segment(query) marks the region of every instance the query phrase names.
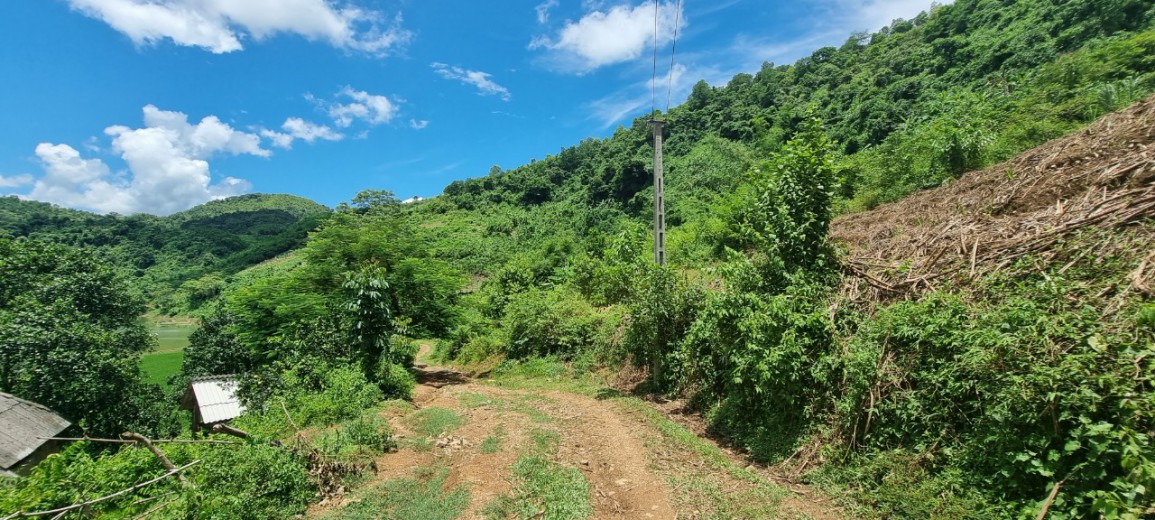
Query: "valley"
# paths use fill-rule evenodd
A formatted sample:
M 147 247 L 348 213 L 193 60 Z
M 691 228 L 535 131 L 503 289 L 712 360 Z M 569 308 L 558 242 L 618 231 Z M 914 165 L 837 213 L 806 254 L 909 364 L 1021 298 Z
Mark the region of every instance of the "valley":
M 450 180 L 438 196 L 403 200 L 376 182 L 332 208 L 293 194 L 228 195 L 166 216 L 97 214 L 14 196 L 0 198 L 0 391 L 47 408 L 70 423 L 59 446 L 18 478 L 0 480 L 0 518 L 87 518 L 546 519 L 1137 519 L 1155 516 L 1155 25 L 1155 5 L 1137 0 L 1091 2 L 959 0 L 818 49 L 790 64 L 771 63 L 716 84 L 700 81 L 677 103 L 513 168 Z M 307 95 L 317 114 L 335 119 L 308 139 L 271 130 L 233 133 L 236 150 L 273 138 L 278 151 L 338 143 L 361 112 Z M 654 119 L 663 121 L 665 263 L 655 263 Z M 436 61 L 433 75 L 488 79 Z M 315 186 L 338 178 L 343 164 L 326 164 Z M 340 95 L 358 101 L 371 96 L 346 86 Z M 214 408 L 232 415 L 204 421 Z

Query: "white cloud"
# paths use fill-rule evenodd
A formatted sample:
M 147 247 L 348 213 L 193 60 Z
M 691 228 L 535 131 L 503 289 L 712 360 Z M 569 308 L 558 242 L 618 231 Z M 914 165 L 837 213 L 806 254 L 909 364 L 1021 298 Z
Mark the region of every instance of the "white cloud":
M 498 96 L 503 100 L 508 102 L 511 98 L 511 94 L 507 88 L 496 83 L 490 79 L 491 75 L 485 72 L 464 69 L 460 67 L 435 62 L 430 65 L 437 74 L 447 79 L 455 80 L 476 87 L 481 95 L 494 95 Z
M 410 127 L 414 129 L 419 130 L 423 129 L 427 127 L 430 122 L 426 120 L 422 120 L 410 119 Z
M 344 135 L 333 130 L 329 126 L 309 122 L 297 117 L 290 117 L 283 123 L 282 128 L 291 138 L 303 140 L 309 143 L 313 143 L 317 140 L 338 141 L 344 138 Z M 279 146 L 283 139 L 279 136 L 273 139 L 275 144 Z
M 590 11 L 576 22 L 567 22 L 555 37 L 540 36 L 531 41 L 529 49 L 547 49 L 550 53 L 549 60 L 560 69 L 569 72 L 585 73 L 604 66 L 637 59 L 645 50 L 653 48 L 654 40 L 655 8 L 658 20 L 657 34 L 658 46 L 671 42 L 676 23 L 679 29 L 686 26 L 685 16 L 680 14 L 676 3 L 668 2 L 655 4 L 655 0 L 650 0 L 637 5 L 623 4 L 612 7 L 605 11 L 598 9 Z
M 558 0 L 547 0 L 535 7 L 536 16 L 539 23 L 544 24 L 548 22 L 551 10 L 557 7 L 559 4 Z
M 348 103 L 334 103 L 329 106 L 328 112 L 338 126 L 343 128 L 349 126 L 356 120 L 362 120 L 374 125 L 390 122 L 398 112 L 398 105 L 385 96 L 370 94 L 364 91 L 359 91 L 347 86 L 339 94 L 352 100 Z
M 281 33 L 297 34 L 310 40 L 321 40 L 337 47 L 384 55 L 410 41 L 413 33 L 401 27 L 400 15 L 389 21 L 382 13 L 349 6 L 337 8 L 330 0 L 69 0 L 70 6 L 86 15 L 103 21 L 138 44 L 149 44 L 168 39 L 179 45 L 200 47 L 214 53 L 224 53 L 242 50 L 244 39 L 259 41 Z
M 211 200 L 244 193 L 252 187 L 246 180 L 227 177 L 213 184 L 208 159 L 219 154 L 269 156 L 270 152 L 260 147 L 260 136 L 235 130 L 214 116 L 205 117 L 197 124 L 190 124 L 184 113 L 166 111 L 147 105 L 143 110 L 145 125 L 139 129 L 113 125 L 104 131 L 112 139 L 112 151 L 119 154 L 128 167 L 128 171 L 115 173 L 100 159 L 84 159 L 77 150 L 66 144 L 40 143 L 35 151 L 44 169 L 44 175 L 36 180 L 28 197 L 69 207 L 88 209 L 100 212 L 169 214 Z
M 11 188 L 24 186 L 33 183 L 33 176 L 26 174 L 20 174 L 22 175 L 6 176 L 0 175 L 0 188 Z
M 270 140 L 273 146 L 284 149 L 291 149 L 294 138 L 292 135 L 287 134 L 267 129 L 260 129 L 260 135 Z

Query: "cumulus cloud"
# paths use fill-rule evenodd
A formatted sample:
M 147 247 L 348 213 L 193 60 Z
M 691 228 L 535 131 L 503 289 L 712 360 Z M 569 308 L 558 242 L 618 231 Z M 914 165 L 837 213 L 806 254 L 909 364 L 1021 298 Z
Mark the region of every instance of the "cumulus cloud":
M 32 183 L 33 177 L 27 174 L 20 174 L 22 175 L 6 176 L 0 175 L 0 188 L 11 188 L 24 186 Z
M 392 120 L 398 112 L 398 105 L 385 96 L 370 94 L 364 91 L 358 91 L 346 85 L 339 95 L 352 101 L 345 103 L 334 103 L 329 106 L 328 112 L 338 126 L 342 128 L 350 126 L 355 120 L 361 120 L 373 125 L 386 123 Z
M 213 183 L 208 159 L 221 154 L 267 157 L 271 152 L 260 147 L 260 136 L 233 129 L 213 115 L 191 125 L 184 113 L 167 111 L 149 105 L 143 108 L 144 127 L 111 126 L 104 131 L 112 140 L 112 151 L 120 155 L 129 169 L 125 172 L 113 172 L 101 159 L 84 159 L 75 148 L 65 144 L 41 143 L 34 150 L 44 170 L 44 175 L 35 181 L 28 198 L 100 212 L 170 214 L 210 200 L 246 193 L 252 186 L 245 180 L 229 177 Z
M 558 0 L 547 0 L 535 7 L 536 16 L 539 23 L 544 24 L 548 22 L 551 11 L 559 5 Z
M 850 32 L 863 30 L 875 32 L 898 18 L 911 19 L 923 11 L 930 10 L 932 3 L 928 0 L 828 0 L 831 2 L 826 6 L 829 17 L 835 27 L 847 37 Z M 953 0 L 939 1 L 938 4 L 951 4 Z
M 481 95 L 494 95 L 498 96 L 503 100 L 508 102 L 511 98 L 511 94 L 507 88 L 498 84 L 491 80 L 491 74 L 481 71 L 467 70 L 456 66 L 452 66 L 442 63 L 435 62 L 430 65 L 437 74 L 447 79 L 454 80 L 476 87 Z
M 410 119 L 410 127 L 414 129 L 419 130 L 423 129 L 427 127 L 430 122 L 426 120 L 422 120 Z
M 267 129 L 261 129 L 259 133 L 262 136 L 270 140 L 273 146 L 284 149 L 291 149 L 294 138 L 292 135 Z
M 337 47 L 384 55 L 409 42 L 413 35 L 402 27 L 400 16 L 389 19 L 380 12 L 352 7 L 339 7 L 327 0 L 68 0 L 73 8 L 86 15 L 102 21 L 127 36 L 139 45 L 155 43 L 167 39 L 179 45 L 200 47 L 214 53 L 225 53 L 243 50 L 243 40 L 250 39 L 259 41 L 281 33 L 297 34 L 310 40 L 321 40 Z
M 303 140 L 309 143 L 313 143 L 317 140 L 338 141 L 344 138 L 344 135 L 331 129 L 326 125 L 312 123 L 296 117 L 290 117 L 283 123 L 282 128 L 291 138 Z
M 679 29 L 686 26 L 686 18 L 678 11 L 679 7 L 673 2 L 657 3 L 652 0 L 637 5 L 621 4 L 604 11 L 599 7 L 590 11 L 577 21 L 569 21 L 554 37 L 540 36 L 530 42 L 529 49 L 544 49 L 549 53 L 548 60 L 560 69 L 569 72 L 585 73 L 601 67 L 636 59 L 647 49 L 651 49 L 654 43 L 654 15 L 657 8 L 658 26 L 657 39 L 660 46 L 672 41 L 676 23 Z

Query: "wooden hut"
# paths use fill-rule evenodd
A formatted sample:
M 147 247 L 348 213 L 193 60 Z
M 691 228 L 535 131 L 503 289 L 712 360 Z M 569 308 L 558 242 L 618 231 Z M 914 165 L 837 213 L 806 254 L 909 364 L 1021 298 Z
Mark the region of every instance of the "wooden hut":
M 0 391 L 0 476 L 13 477 L 26 474 L 34 465 L 59 449 L 58 442 L 47 439 L 57 436 L 72 424 L 44 406 Z

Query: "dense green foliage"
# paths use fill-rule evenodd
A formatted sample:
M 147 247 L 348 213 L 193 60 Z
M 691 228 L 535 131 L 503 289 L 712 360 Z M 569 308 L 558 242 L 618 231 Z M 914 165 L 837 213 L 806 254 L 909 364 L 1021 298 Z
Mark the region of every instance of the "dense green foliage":
M 899 20 L 874 35 L 856 35 L 840 48 L 824 48 L 790 66 L 765 65 L 756 75 L 737 75 L 725 88 L 699 83 L 687 102 L 665 114 L 670 269 L 654 268 L 648 261 L 649 129 L 642 119 L 604 140 L 592 139 L 531 164 L 450 185 L 443 196 L 411 207 L 440 257 L 482 281 L 462 300 L 458 320 L 439 354 L 465 362 L 543 356 L 572 360 L 578 368 L 627 360 L 648 368 L 650 390 L 688 395 L 707 415 L 712 427 L 766 462 L 821 457 L 832 462 L 810 477 L 850 492 L 877 514 L 905 517 L 1014 517 L 1034 514 L 1057 481 L 1064 484 L 1050 511 L 1053 517 L 1133 518 L 1149 512 L 1152 468 L 1150 380 L 1145 375 L 1151 333 L 1124 316 L 1142 303 L 1133 298 L 1121 315 L 1106 319 L 1095 312 L 1094 293 L 1083 307 L 1057 296 L 1084 286 L 1108 287 L 1126 274 L 1122 258 L 1108 261 L 1069 284 L 1076 271 L 985 280 L 978 289 L 955 288 L 887 308 L 837 308 L 836 259 L 825 238 L 833 213 L 867 208 L 946 181 L 1072 131 L 1155 90 L 1155 8 L 1146 2 L 1000 2 L 973 0 L 941 6 L 910 21 Z
M 837 295 L 839 259 L 826 237 L 834 214 L 865 209 L 947 181 L 1070 131 L 1155 90 L 1155 6 L 1142 0 L 1060 1 L 962 0 L 818 51 L 792 65 L 765 64 L 756 74 L 738 74 L 724 88 L 698 83 L 686 103 L 665 113 L 669 267 L 650 264 L 650 129 L 641 118 L 606 139 L 589 139 L 528 165 L 449 185 L 442 196 L 407 206 L 381 190 L 361 193 L 317 227 L 301 250 L 243 273 L 238 270 L 314 227 L 305 217 L 290 223 L 255 198 L 244 218 L 213 204 L 168 218 L 74 215 L 10 200 L 30 217 L 7 233 L 100 247 L 113 259 L 134 267 L 143 287 L 168 310 L 214 301 L 188 351 L 181 377 L 240 372 L 251 413 L 240 422 L 267 440 L 292 433 L 278 412 L 282 405 L 307 428 L 340 423 L 327 452 L 343 454 L 342 439 L 379 450 L 388 445 L 382 429 L 360 412 L 386 396 L 408 396 L 415 345 L 408 335 L 438 336 L 440 357 L 490 368 L 502 360 L 560 359 L 580 370 L 631 363 L 644 369 L 648 391 L 689 397 L 718 432 L 763 462 L 825 463 L 805 477 L 852 496 L 863 513 L 886 517 L 1011 518 L 1035 516 L 1049 492 L 1062 484 L 1050 509 L 1051 518 L 1135 518 L 1150 515 L 1155 478 L 1155 417 L 1150 364 L 1155 336 L 1152 304 L 1133 293 L 1105 316 L 1103 295 L 1122 280 L 1133 258 L 1124 252 L 1041 272 L 1029 257 L 1000 274 L 899 302 L 860 306 Z M 54 485 L 94 466 L 95 483 L 123 464 L 137 480 L 157 468 L 123 450 L 96 463 L 72 453 L 5 496 L 15 504 L 59 504 L 82 496 Z M 538 510 L 520 495 L 583 495 L 578 476 L 527 457 L 517 465 L 519 484 L 496 514 L 529 515 Z M 284 454 L 238 451 L 233 465 L 283 462 L 268 503 L 254 502 L 258 515 L 290 514 L 304 507 L 299 462 Z M 211 497 L 173 511 L 232 511 L 240 499 Z M 263 496 L 255 479 L 220 484 L 236 497 Z M 394 483 L 398 491 L 438 499 L 427 479 Z M 1071 258 L 1093 238 L 1075 236 L 1056 257 Z M 19 308 L 0 317 L 20 326 Z
M 185 471 L 187 485 L 170 478 L 84 510 L 83 517 L 135 518 L 151 510 L 150 517 L 178 519 L 197 518 L 263 519 L 291 517 L 302 513 L 323 483 L 323 471 L 316 470 L 318 463 L 345 463 L 354 468 L 357 460 L 393 449 L 390 429 L 374 407 L 381 401 L 381 392 L 355 369 L 317 364 L 316 372 L 292 371 L 281 378 L 285 385 L 276 389 L 272 397 L 277 406 L 252 411 L 235 420 L 233 425 L 250 433 L 250 440 L 237 444 L 165 444 L 161 449 L 176 466 L 197 462 Z M 158 460 L 147 449 L 132 446 L 113 451 L 98 451 L 88 443 L 77 443 L 37 465 L 26 479 L 0 481 L 0 510 L 7 512 L 46 510 L 80 502 L 122 490 L 167 473 Z M 297 435 L 297 427 L 315 431 L 304 438 Z
M 141 299 L 130 290 L 127 281 L 106 264 L 79 250 L 35 241 L 0 239 L 0 390 L 45 405 L 94 435 L 117 434 L 127 429 L 148 432 L 160 429 L 166 415 L 158 386 L 146 384 L 137 365 L 142 353 L 154 347 L 155 341 L 140 317 L 146 309 Z
M 91 249 L 122 270 L 144 293 L 152 309 L 167 313 L 186 313 L 215 298 L 225 286 L 229 275 L 302 245 L 306 236 L 330 211 L 325 207 L 303 198 L 286 195 L 253 194 L 215 201 L 166 217 L 138 214 L 130 216 L 98 215 L 10 197 L 0 199 L 0 237 L 27 237 L 50 242 Z

